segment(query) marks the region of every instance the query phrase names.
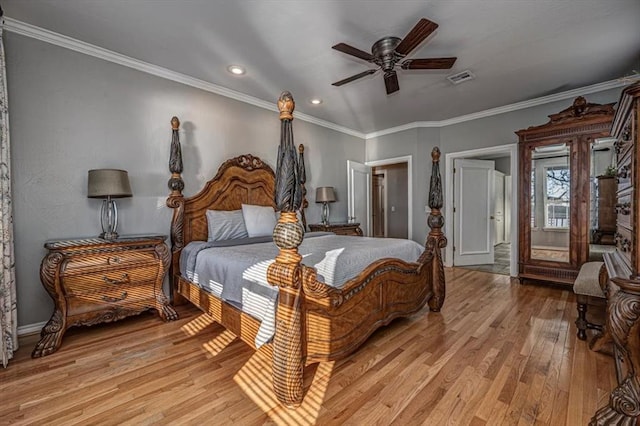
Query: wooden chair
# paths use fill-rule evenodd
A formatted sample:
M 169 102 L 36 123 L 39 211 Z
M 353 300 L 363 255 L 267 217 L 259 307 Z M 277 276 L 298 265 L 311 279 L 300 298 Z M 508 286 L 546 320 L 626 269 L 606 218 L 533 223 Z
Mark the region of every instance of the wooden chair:
M 604 293 L 600 284 L 600 274 L 607 274 L 603 262 L 599 261 L 588 262 L 583 264 L 574 283 L 573 290 L 576 295 L 578 315 L 575 323 L 578 329 L 577 336 L 580 340 L 586 340 L 586 329 L 594 329 L 600 332 L 603 332 L 603 326 L 599 324 L 593 323 L 587 320 L 587 306 L 601 303 L 600 301 L 606 298 Z

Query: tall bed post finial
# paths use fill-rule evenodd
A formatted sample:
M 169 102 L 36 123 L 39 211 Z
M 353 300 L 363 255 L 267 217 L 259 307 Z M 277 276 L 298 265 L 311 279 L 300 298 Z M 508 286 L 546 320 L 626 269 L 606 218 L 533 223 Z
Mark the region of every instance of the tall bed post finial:
M 298 156 L 299 172 L 299 180 L 301 188 L 302 194 L 302 204 L 300 208 L 300 214 L 302 222 L 303 229 L 307 230 L 306 229 L 307 224 L 306 221 L 305 209 L 308 207 L 308 201 L 306 197 L 307 191 L 305 186 L 306 182 L 306 170 L 304 160 L 304 151 L 305 149 L 303 144 L 298 145 L 299 158 Z
M 168 186 L 171 191 L 166 202 L 167 206 L 173 209 L 173 213 L 171 227 L 172 260 L 169 269 L 169 273 L 171 285 L 171 296 L 174 304 L 179 304 L 185 302 L 175 287 L 177 285 L 176 274 L 179 270 L 179 263 L 180 253 L 184 245 L 183 225 L 184 209 L 184 196 L 182 192 L 184 188 L 184 182 L 181 175 L 183 167 L 181 148 L 179 137 L 180 120 L 175 116 L 171 118 L 172 136 L 170 150 L 169 169 L 171 176 L 168 182 Z
M 444 219 L 441 213 L 441 209 L 443 205 L 442 183 L 439 168 L 439 164 L 441 153 L 438 147 L 434 147 L 431 154 L 432 158 L 432 171 L 430 182 L 428 203 L 431 210 L 427 220 L 427 223 L 430 228 L 426 243 L 426 252 L 432 252 L 433 282 L 433 296 L 429 301 L 429 305 L 431 310 L 436 312 L 440 311 L 445 299 L 445 277 L 441 251 L 447 244 L 446 238 L 442 231 L 444 224 Z
M 170 152 L 169 169 L 172 174 L 168 184 L 169 188 L 171 192 L 170 196 L 182 196 L 182 191 L 184 188 L 184 183 L 181 176 L 183 170 L 183 166 L 181 148 L 179 137 L 179 130 L 180 122 L 177 116 L 171 118 L 172 134 L 172 138 Z
M 303 341 L 304 335 L 302 277 L 301 257 L 297 249 L 303 240 L 304 229 L 298 221 L 296 213 L 303 203 L 303 189 L 300 178 L 300 167 L 293 139 L 292 123 L 295 104 L 290 92 L 283 92 L 278 101 L 281 124 L 281 136 L 278 151 L 274 200 L 277 210 L 281 211 L 280 218 L 273 231 L 273 241 L 280 250 L 274 262 L 268 267 L 267 277 L 270 284 L 279 287 L 279 295 L 276 316 L 276 330 L 273 342 L 273 373 L 274 391 L 281 404 L 292 407 L 300 405 L 303 399 L 303 371 L 306 357 Z

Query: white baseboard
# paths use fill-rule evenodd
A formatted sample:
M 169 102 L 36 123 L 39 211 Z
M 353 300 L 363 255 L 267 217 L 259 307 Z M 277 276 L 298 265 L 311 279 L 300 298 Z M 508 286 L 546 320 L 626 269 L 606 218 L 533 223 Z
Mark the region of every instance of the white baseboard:
M 46 323 L 46 321 L 30 324 L 23 326 L 19 326 L 17 329 L 18 336 L 25 336 L 27 335 L 39 333 Z

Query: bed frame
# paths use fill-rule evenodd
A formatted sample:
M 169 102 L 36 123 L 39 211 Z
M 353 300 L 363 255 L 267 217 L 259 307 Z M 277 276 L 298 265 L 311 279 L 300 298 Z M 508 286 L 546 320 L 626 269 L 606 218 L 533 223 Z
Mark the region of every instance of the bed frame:
M 281 142 L 278 153 L 278 179 L 271 168 L 260 159 L 248 154 L 224 161 L 213 179 L 207 182 L 202 190 L 192 197 L 183 197 L 184 184 L 181 175 L 183 169 L 179 137 L 179 120 L 175 117 L 171 120 L 173 134 L 169 167 L 172 174 L 169 183 L 170 193 L 166 204 L 174 210 L 171 227 L 172 259 L 170 269 L 173 302 L 178 305 L 187 299 L 252 347 L 259 327 L 257 320 L 201 289 L 180 274 L 179 261 L 182 248 L 191 241 L 207 240 L 206 210 L 239 210 L 242 203 L 275 207 L 282 212 L 274 231 L 274 241 L 281 251 L 268 271 L 268 281 L 279 288 L 275 337 L 270 345 L 272 350 L 274 391 L 279 401 L 286 406 L 298 406 L 303 400 L 303 373 L 305 364 L 343 358 L 358 348 L 375 330 L 396 318 L 408 316 L 420 310 L 427 302 L 432 311 L 440 311 L 445 297 L 445 281 L 441 250 L 447 243 L 441 229 L 444 223 L 440 210 L 442 206 L 442 192 L 439 168 L 440 151 L 434 147 L 429 203 L 431 210 L 427 222 L 431 229 L 423 253 L 414 264 L 391 258 L 376 261 L 338 290 L 316 280 L 316 269 L 301 265 L 297 249 L 303 238 L 303 225 L 298 223 L 295 211 L 304 209 L 306 205 L 304 184 L 305 176 L 302 144 L 297 151 L 293 144 L 292 125 L 294 104 L 290 94 L 285 91 L 278 101 L 282 130 Z

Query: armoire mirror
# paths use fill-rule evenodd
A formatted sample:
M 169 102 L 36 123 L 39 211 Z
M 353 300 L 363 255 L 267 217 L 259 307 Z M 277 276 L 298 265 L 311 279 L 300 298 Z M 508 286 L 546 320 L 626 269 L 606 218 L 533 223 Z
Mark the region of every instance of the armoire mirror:
M 615 250 L 616 213 L 616 175 L 617 171 L 615 161 L 614 138 L 602 138 L 594 140 L 591 144 L 590 159 L 590 182 L 591 186 L 590 193 L 590 231 L 589 260 L 602 261 L 604 252 Z
M 589 259 L 592 236 L 594 229 L 590 199 L 592 187 L 591 168 L 594 140 L 608 136 L 614 111 L 612 103 L 604 105 L 589 103 L 582 97 L 577 97 L 570 107 L 549 116 L 550 121 L 544 125 L 530 127 L 516 132 L 519 137 L 519 245 L 518 249 L 519 267 L 519 278 L 522 282 L 533 281 L 542 281 L 561 285 L 572 286 L 581 265 Z
M 571 185 L 571 169 L 569 159 L 569 146 L 565 143 L 555 145 L 539 146 L 534 147 L 531 156 L 531 222 L 530 226 L 531 258 L 539 260 L 568 263 L 570 243 L 569 233 L 570 227 Z

